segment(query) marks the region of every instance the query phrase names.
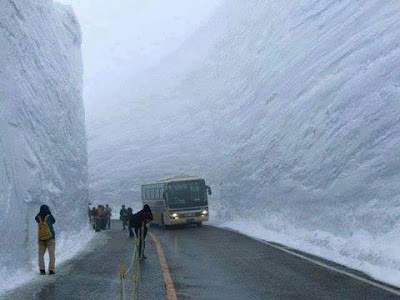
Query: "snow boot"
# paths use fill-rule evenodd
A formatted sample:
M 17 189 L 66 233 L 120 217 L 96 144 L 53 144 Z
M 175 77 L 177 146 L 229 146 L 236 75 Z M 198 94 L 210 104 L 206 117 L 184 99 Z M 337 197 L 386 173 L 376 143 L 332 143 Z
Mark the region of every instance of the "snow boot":
M 49 273 L 49 275 L 55 275 L 55 272 L 50 270 Z
M 40 270 L 40 274 L 42 275 L 46 275 L 46 274 L 45 270 Z

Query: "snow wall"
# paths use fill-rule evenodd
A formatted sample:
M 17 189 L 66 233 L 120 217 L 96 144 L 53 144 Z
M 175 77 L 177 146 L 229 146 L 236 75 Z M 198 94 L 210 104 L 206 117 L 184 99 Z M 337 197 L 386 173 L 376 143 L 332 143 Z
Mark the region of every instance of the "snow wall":
M 81 39 L 80 28 L 71 9 L 47 0 L 34 1 L 26 0 L 8 0 L 0 2 L 0 207 L 0 279 L 0 292 L 19 284 L 37 272 L 37 226 L 34 219 L 39 210 L 41 204 L 48 204 L 56 219 L 57 258 L 59 262 L 76 252 L 85 240 L 78 236 L 87 227 L 88 183 L 86 139 L 82 96 L 82 66 L 80 49 Z
M 89 118 L 89 146 L 92 201 L 132 204 L 139 201 L 140 183 L 179 173 L 203 175 L 215 191 L 211 200 L 211 213 L 215 222 L 260 238 L 279 242 L 335 261 L 363 271 L 379 279 L 400 286 L 400 5 L 400 1 L 315 1 L 229 0 L 222 5 L 205 26 L 199 28 L 185 44 L 156 67 L 121 84 L 111 105 Z

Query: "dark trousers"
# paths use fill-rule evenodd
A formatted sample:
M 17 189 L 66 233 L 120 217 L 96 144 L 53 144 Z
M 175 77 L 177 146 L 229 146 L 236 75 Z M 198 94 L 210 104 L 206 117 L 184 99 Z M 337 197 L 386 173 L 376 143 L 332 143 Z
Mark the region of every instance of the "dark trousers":
M 148 232 L 147 226 L 143 226 L 139 228 L 136 228 L 135 226 L 135 231 L 136 237 L 140 239 L 139 242 L 139 255 L 140 259 L 144 254 L 145 246 L 145 239 L 147 235 L 147 230 Z
M 125 217 L 121 217 L 122 224 L 123 228 L 123 230 L 125 230 L 127 225 L 127 219 Z
M 132 228 L 134 227 L 128 226 L 129 232 L 129 237 L 134 237 L 134 234 Z
M 105 217 L 103 217 L 101 221 L 101 229 L 104 230 L 105 230 L 107 226 L 107 222 L 109 220 Z
M 102 227 L 102 222 L 101 218 L 100 218 L 96 216 L 95 219 L 95 231 L 97 232 L 101 231 Z

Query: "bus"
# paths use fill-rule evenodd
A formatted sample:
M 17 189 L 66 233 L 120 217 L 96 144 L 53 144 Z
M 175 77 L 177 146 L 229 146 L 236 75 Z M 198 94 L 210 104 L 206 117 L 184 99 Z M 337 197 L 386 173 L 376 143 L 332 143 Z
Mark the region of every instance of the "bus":
M 204 179 L 193 177 L 174 177 L 147 184 L 142 185 L 141 189 L 142 193 L 142 201 L 144 205 L 147 204 L 151 207 L 153 214 L 153 223 L 163 227 L 167 227 L 172 225 L 185 224 L 196 224 L 200 227 L 204 221 L 209 221 L 208 195 L 211 195 L 211 188 L 207 186 Z

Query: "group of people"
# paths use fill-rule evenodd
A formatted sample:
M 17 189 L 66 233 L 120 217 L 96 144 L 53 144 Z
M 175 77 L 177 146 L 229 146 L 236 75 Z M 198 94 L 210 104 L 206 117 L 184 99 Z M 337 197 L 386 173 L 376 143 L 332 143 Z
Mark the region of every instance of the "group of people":
M 98 205 L 98 207 L 93 207 L 91 210 L 89 207 L 89 214 L 90 220 L 94 230 L 97 232 L 111 228 L 111 223 L 112 211 L 111 206 L 110 208 L 108 204 L 104 207 L 103 205 Z
M 49 275 L 55 274 L 55 233 L 53 225 L 56 221 L 49 208 L 47 205 L 42 205 L 39 212 L 36 216 L 35 219 L 38 225 L 38 251 L 39 249 L 38 262 L 41 276 L 46 274 L 44 256 L 47 250 L 48 251 L 50 260 L 49 263 Z M 140 259 L 144 258 L 145 240 L 147 233 L 147 224 L 153 220 L 153 216 L 150 208 L 148 205 L 144 205 L 143 209 L 135 214 L 134 215 L 131 208 L 125 209 L 125 205 L 123 205 L 120 214 L 120 219 L 122 222 L 124 231 L 128 226 L 130 238 L 135 236 L 140 239 L 139 246 L 139 257 Z M 98 207 L 89 208 L 89 216 L 95 230 L 97 231 L 104 230 L 111 227 L 111 223 L 112 209 L 108 206 L 98 205 Z
M 147 235 L 148 227 L 147 229 L 147 224 L 151 222 L 153 218 L 152 212 L 149 205 L 145 204 L 143 209 L 138 212 L 134 214 L 132 208 L 128 207 L 127 209 L 123 204 L 120 213 L 120 219 L 122 223 L 122 227 L 124 231 L 128 226 L 129 233 L 129 237 L 135 237 L 139 238 L 139 259 L 146 258 L 144 254 L 145 244 L 145 239 Z

